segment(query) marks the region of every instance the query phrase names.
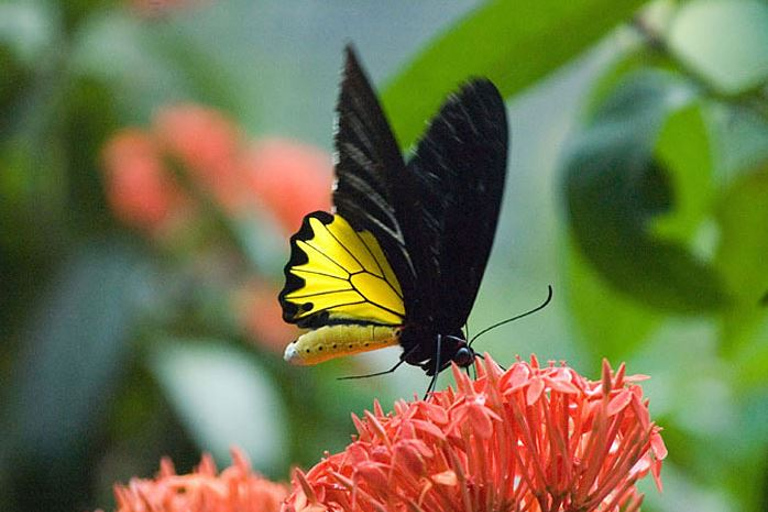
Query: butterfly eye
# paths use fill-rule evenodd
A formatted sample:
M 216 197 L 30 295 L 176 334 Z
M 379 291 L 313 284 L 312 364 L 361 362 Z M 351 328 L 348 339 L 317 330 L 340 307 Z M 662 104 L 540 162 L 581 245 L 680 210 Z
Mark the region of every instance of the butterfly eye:
M 454 355 L 453 360 L 458 366 L 463 367 L 467 367 L 471 365 L 474 361 L 475 356 L 474 351 L 470 348 L 465 346 L 458 349 Z

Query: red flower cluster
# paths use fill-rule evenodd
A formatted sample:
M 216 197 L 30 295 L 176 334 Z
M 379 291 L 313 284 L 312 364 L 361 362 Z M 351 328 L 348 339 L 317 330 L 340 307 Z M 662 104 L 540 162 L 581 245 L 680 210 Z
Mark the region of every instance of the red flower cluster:
M 232 121 L 216 110 L 194 105 L 180 105 L 162 110 L 157 115 L 149 132 L 129 129 L 117 134 L 106 146 L 103 154 L 108 198 L 117 216 L 127 224 L 153 233 L 162 232 L 170 225 L 194 211 L 195 200 L 208 197 L 229 216 L 240 216 L 257 209 L 273 216 L 287 233 L 297 229 L 304 213 L 320 209 L 329 210 L 332 169 L 330 156 L 319 149 L 289 140 L 269 139 L 252 144 L 248 143 L 240 130 Z
M 248 190 L 261 199 L 264 205 L 276 218 L 286 233 L 292 233 L 298 230 L 305 214 L 318 210 L 330 211 L 331 206 L 330 202 L 331 174 L 331 160 L 325 152 L 310 146 L 302 145 L 283 139 L 271 138 L 258 141 L 250 147 L 243 157 L 242 164 L 248 180 Z
M 153 231 L 166 227 L 181 216 L 188 205 L 187 199 L 174 179 L 166 172 L 157 144 L 151 136 L 138 130 L 128 129 L 113 137 L 103 151 L 103 161 L 107 174 L 105 182 L 107 196 L 117 217 L 129 225 Z
M 397 402 L 394 413 L 384 414 L 378 403 L 363 419 L 353 418 L 359 435 L 344 452 L 328 456 L 306 474 L 298 470 L 294 474 L 293 491 L 282 512 L 358 512 L 453 511 L 460 512 L 542 511 L 637 511 L 643 501 L 634 484 L 650 471 L 660 488 L 659 474 L 666 451 L 658 429 L 650 420 L 646 401 L 637 382 L 641 377 L 626 377 L 623 365 L 614 373 L 605 361 L 601 381 L 591 382 L 568 367 L 520 362 L 504 372 L 487 354 L 478 380 L 472 380 L 453 367 L 458 388 L 434 393 L 426 401 Z
M 252 471 L 249 463 L 241 453 L 235 450 L 233 454 L 233 465 L 217 475 L 215 466 L 210 456 L 204 456 L 195 472 L 185 475 L 177 475 L 170 460 L 166 459 L 162 461 L 159 475 L 154 480 L 134 479 L 126 486 L 115 485 L 115 494 L 118 505 L 118 512 L 278 512 L 281 503 L 287 494 L 287 488 L 283 485 L 271 482 Z

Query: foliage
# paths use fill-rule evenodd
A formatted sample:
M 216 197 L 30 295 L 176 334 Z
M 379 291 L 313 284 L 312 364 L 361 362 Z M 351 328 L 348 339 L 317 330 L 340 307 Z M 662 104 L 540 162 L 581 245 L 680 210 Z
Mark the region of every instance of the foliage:
M 304 369 L 285 366 L 280 350 L 296 333 L 280 322 L 276 299 L 290 235 L 303 213 L 328 206 L 330 151 L 275 137 L 287 121 L 269 114 L 269 105 L 320 104 L 330 117 L 341 45 L 351 37 L 376 78 L 385 59 L 400 63 L 380 91 L 401 145 L 410 146 L 444 96 L 469 75 L 489 75 L 499 86 L 512 108 L 512 154 L 507 197 L 495 250 L 472 321 L 492 322 L 526 308 L 552 281 L 555 305 L 503 331 L 516 333 L 515 345 L 481 340 L 499 362 L 530 352 L 597 372 L 603 356 L 653 377 L 646 391 L 669 449 L 664 493 L 644 503 L 647 510 L 756 511 L 768 508 L 768 271 L 768 5 L 760 0 L 610 1 L 485 2 L 461 14 L 439 2 L 384 9 L 367 6 L 355 14 L 329 5 L 288 14 L 281 2 L 234 2 L 128 1 L 22 2 L 0 3 L 0 337 L 0 373 L 3 377 L 0 434 L 0 508 L 5 511 L 111 509 L 111 483 L 153 473 L 161 456 L 170 455 L 184 472 L 207 450 L 221 463 L 229 460 L 228 445 L 237 442 L 260 472 L 284 481 L 292 464 L 310 466 L 326 450 L 339 450 L 353 430 L 348 414 L 370 407 L 374 395 L 384 402 L 422 392 L 427 383 L 417 371 L 351 385 L 335 377 L 377 370 L 395 360 L 397 351 Z M 278 78 L 298 67 L 309 80 L 288 84 Z M 319 120 L 291 119 L 293 136 Z M 533 101 L 549 115 L 519 115 Z M 331 141 L 331 124 L 311 140 Z

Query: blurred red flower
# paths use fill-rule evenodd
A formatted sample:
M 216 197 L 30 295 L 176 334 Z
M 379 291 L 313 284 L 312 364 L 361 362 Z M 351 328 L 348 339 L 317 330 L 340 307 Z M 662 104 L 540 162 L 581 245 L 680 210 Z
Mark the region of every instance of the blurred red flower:
M 231 214 L 236 213 L 253 200 L 248 195 L 238 163 L 243 145 L 243 137 L 236 125 L 222 113 L 213 109 L 191 104 L 182 104 L 162 109 L 154 119 L 153 130 L 158 140 L 171 156 L 188 172 L 193 184 L 203 192 L 211 195 L 226 212 Z
M 249 146 L 237 125 L 219 111 L 197 105 L 183 104 L 163 109 L 155 116 L 151 133 L 130 129 L 119 133 L 105 146 L 104 159 L 108 179 L 106 185 L 110 202 L 118 216 L 126 223 L 140 228 L 155 229 L 185 203 L 179 199 L 185 195 L 191 198 L 209 198 L 230 217 L 243 216 L 257 208 L 269 213 L 285 232 L 297 230 L 305 214 L 318 209 L 330 210 L 332 171 L 330 155 L 320 149 L 298 142 L 285 139 L 264 139 Z
M 287 493 L 287 486 L 269 481 L 252 471 L 249 463 L 242 453 L 233 449 L 233 465 L 218 474 L 211 456 L 204 455 L 198 468 L 192 474 L 176 475 L 172 462 L 168 459 L 163 459 L 158 476 L 153 480 L 135 478 L 127 485 L 115 485 L 115 495 L 119 512 L 277 512 Z
M 108 200 L 117 217 L 128 225 L 154 232 L 165 227 L 187 202 L 182 190 L 172 176 L 168 175 L 163 164 L 160 150 L 152 137 L 136 129 L 127 129 L 119 133 L 108 142 L 103 151 L 103 163 L 106 174 L 105 186 Z
M 246 152 L 243 159 L 244 173 L 247 177 L 249 188 L 265 209 L 272 213 L 286 233 L 292 233 L 298 230 L 305 214 L 318 210 L 330 211 L 331 205 L 332 161 L 329 154 L 315 147 L 285 139 L 274 138 L 259 140 Z
M 305 474 L 298 470 L 294 473 L 293 490 L 282 512 L 320 511 L 349 512 L 442 511 L 471 512 L 526 511 L 637 511 L 643 501 L 634 484 L 650 471 L 660 489 L 659 473 L 666 451 L 657 426 L 651 422 L 638 377 L 626 377 L 623 364 L 615 373 L 604 361 L 602 379 L 592 383 L 567 366 L 540 367 L 534 357 L 531 363 L 519 362 L 504 372 L 487 354 L 484 365 L 478 364 L 479 378 L 473 381 L 453 366 L 458 389 L 436 392 L 426 400 L 396 403 L 394 412 L 385 415 L 378 403 L 361 419 L 353 417 L 359 435 L 345 451 L 327 457 Z

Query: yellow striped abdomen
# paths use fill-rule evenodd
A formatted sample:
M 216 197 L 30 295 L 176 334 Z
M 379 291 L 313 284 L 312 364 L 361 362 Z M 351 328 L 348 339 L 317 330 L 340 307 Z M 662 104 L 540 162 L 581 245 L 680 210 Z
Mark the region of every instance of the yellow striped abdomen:
M 398 344 L 398 335 L 399 327 L 372 325 L 331 325 L 322 327 L 304 334 L 286 347 L 284 359 L 292 364 L 301 365 L 313 365 L 336 357 L 345 356 L 378 349 Z

